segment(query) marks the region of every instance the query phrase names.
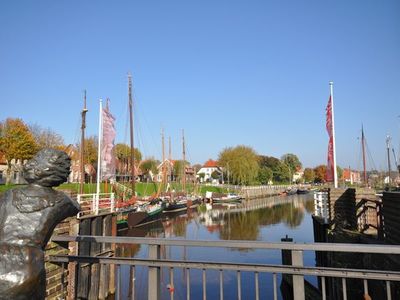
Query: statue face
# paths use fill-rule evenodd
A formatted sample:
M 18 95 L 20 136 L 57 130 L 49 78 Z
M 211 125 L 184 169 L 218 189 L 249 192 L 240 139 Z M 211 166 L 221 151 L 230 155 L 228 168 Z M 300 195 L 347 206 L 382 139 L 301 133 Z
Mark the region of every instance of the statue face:
M 70 172 L 70 158 L 65 152 L 53 149 L 43 149 L 37 153 L 34 157 L 25 164 L 24 169 L 24 177 L 27 182 L 33 184 L 37 184 L 42 186 L 49 187 L 57 186 L 66 181 Z

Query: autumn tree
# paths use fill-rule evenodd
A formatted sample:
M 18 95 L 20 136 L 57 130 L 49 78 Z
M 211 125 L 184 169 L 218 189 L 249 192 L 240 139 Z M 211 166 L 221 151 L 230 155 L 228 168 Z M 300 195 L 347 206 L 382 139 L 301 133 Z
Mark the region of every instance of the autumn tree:
M 54 131 L 50 128 L 44 128 L 39 125 L 35 123 L 36 124 L 33 124 L 29 125 L 29 129 L 33 136 L 37 145 L 39 150 L 42 149 L 46 148 L 63 149 L 64 147 L 64 141 L 62 136 Z
M 219 164 L 226 169 L 229 169 L 230 176 L 233 182 L 237 184 L 249 184 L 255 181 L 257 177 L 259 168 L 259 161 L 257 153 L 250 147 L 242 145 L 239 146 L 226 148 L 219 153 Z
M 310 168 L 305 168 L 304 171 L 304 178 L 305 182 L 314 182 L 315 176 L 314 170 Z
M 35 153 L 37 152 L 38 148 L 33 136 L 28 127 L 21 119 L 16 119 L 8 118 L 7 120 L 0 124 L 1 129 L 0 142 L 0 150 L 4 155 L 7 162 L 8 167 L 7 172 L 7 184 L 9 181 L 9 176 L 11 169 L 11 159 L 19 159 L 23 160 L 32 158 Z
M 325 182 L 326 172 L 326 165 L 320 165 L 314 168 L 315 178 L 316 179 L 314 179 L 316 183 L 321 183 Z
M 87 138 L 85 138 L 84 145 L 84 158 L 85 164 L 92 164 L 93 166 L 97 163 L 98 153 L 98 140 L 97 136 L 91 136 Z M 81 152 L 81 145 L 77 143 L 76 147 L 78 151 L 77 150 L 76 156 L 72 158 L 75 159 L 79 160 L 79 156 Z

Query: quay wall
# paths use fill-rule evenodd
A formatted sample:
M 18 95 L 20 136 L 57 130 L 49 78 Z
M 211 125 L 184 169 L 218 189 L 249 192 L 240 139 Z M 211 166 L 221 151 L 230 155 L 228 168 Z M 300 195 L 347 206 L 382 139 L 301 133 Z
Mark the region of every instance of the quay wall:
M 312 186 L 310 185 L 262 185 L 260 186 L 243 186 L 239 192 L 239 195 L 243 197 L 248 200 L 249 199 L 254 199 L 261 198 L 278 195 L 282 194 L 284 192 L 289 189 L 294 188 L 296 189 L 301 188 L 309 188 Z

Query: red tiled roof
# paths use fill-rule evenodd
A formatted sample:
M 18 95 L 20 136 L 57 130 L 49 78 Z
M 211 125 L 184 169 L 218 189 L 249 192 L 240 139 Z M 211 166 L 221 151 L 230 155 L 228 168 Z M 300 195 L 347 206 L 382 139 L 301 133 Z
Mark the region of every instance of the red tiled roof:
M 204 165 L 203 167 L 207 167 L 209 168 L 214 167 L 218 167 L 218 162 L 213 160 L 209 159 Z

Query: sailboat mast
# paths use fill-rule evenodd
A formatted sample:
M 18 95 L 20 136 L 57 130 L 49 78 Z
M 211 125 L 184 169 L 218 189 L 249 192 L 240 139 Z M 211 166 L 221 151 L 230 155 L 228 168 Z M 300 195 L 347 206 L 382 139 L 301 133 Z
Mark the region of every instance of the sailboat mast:
M 182 137 L 183 157 L 182 176 L 182 190 L 185 191 L 186 191 L 186 157 L 185 144 L 184 131 L 182 128 Z
M 84 90 L 84 106 L 81 113 L 81 132 L 80 159 L 80 189 L 79 187 L 80 195 L 84 193 L 85 173 L 84 152 L 85 137 L 86 119 L 86 114 L 88 111 L 86 107 L 86 90 Z
M 130 126 L 130 155 L 131 175 L 131 182 L 132 196 L 134 197 L 136 193 L 135 188 L 135 167 L 134 162 L 135 164 L 134 157 L 134 136 L 133 132 L 134 128 L 133 123 L 133 111 L 132 90 L 132 77 L 130 73 L 128 75 L 128 88 L 129 106 Z
M 362 128 L 362 145 L 363 161 L 363 175 L 364 175 L 363 177 L 365 185 L 368 185 L 367 179 L 366 168 L 366 164 L 365 147 L 365 138 L 363 129 L 363 125 Z

